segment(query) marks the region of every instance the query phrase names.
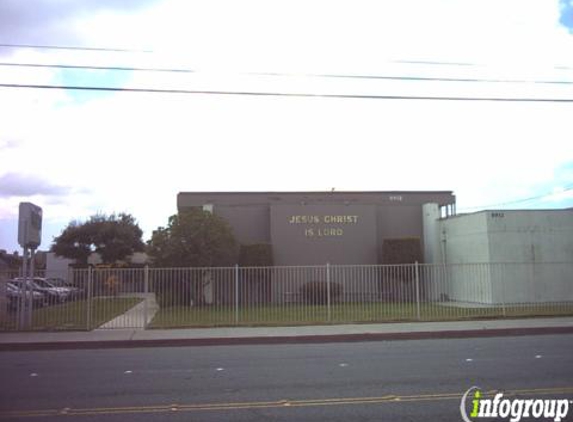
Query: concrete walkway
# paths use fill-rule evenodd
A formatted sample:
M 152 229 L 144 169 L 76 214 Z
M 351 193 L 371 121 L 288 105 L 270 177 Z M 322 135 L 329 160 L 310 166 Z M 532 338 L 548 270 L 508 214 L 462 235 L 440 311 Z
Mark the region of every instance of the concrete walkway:
M 125 297 L 135 297 L 142 298 L 143 300 L 123 314 L 105 323 L 98 328 L 100 329 L 144 329 L 151 321 L 159 309 L 159 307 L 156 301 L 155 293 L 145 293 L 137 294 L 129 293 L 131 294 L 119 295 Z
M 277 344 L 364 341 L 446 338 L 483 337 L 521 335 L 534 335 L 568 333 L 573 334 L 573 317 L 561 317 L 557 318 L 536 318 L 443 322 L 403 323 L 361 324 L 285 327 L 247 327 L 176 329 L 165 330 L 153 329 L 100 329 L 89 332 L 8 332 L 0 333 L 0 350 L 72 349 L 83 348 L 145 347 L 162 346 L 190 346 L 248 344 Z

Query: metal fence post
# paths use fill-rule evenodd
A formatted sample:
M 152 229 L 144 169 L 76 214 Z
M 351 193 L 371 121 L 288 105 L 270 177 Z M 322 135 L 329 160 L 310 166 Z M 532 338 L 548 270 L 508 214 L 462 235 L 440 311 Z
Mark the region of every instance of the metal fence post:
M 29 270 L 30 274 L 29 278 L 30 282 L 29 287 L 27 279 L 25 279 L 25 283 L 28 288 L 29 293 L 26 297 L 27 301 L 26 312 L 26 318 L 25 316 L 26 324 L 26 328 L 31 330 L 33 327 L 33 285 L 35 274 L 35 248 L 31 248 L 30 257 L 30 268 Z
M 235 266 L 235 324 L 238 325 L 239 321 L 239 266 L 237 263 Z
M 145 264 L 144 271 L 144 293 L 143 316 L 143 329 L 147 329 L 148 321 L 148 313 L 149 291 L 149 266 Z
M 330 263 L 326 263 L 326 271 L 327 291 L 327 321 L 331 323 L 331 291 L 330 270 Z
M 18 304 L 18 322 L 17 329 L 20 330 L 26 329 L 26 315 L 28 292 L 28 285 L 27 281 L 28 277 L 28 252 L 26 247 L 24 247 L 23 252 L 22 268 L 22 272 L 23 282 L 21 290 L 22 293 L 19 299 Z M 29 295 L 31 296 L 32 292 L 30 291 Z
M 500 294 L 501 298 L 502 306 L 502 312 L 503 318 L 507 316 L 506 312 L 505 295 L 505 274 L 507 271 L 507 265 L 510 265 L 508 264 L 500 264 L 501 269 L 500 273 L 501 277 L 497 277 L 497 282 L 501 284 Z M 493 265 L 495 269 L 495 264 L 493 264 Z M 492 263 L 489 264 L 491 267 Z
M 417 320 L 421 320 L 420 303 L 420 299 L 419 270 L 419 264 L 417 260 L 415 263 L 415 277 L 416 297 L 416 302 Z
M 86 320 L 86 328 L 88 331 L 91 330 L 91 320 L 92 290 L 92 286 L 93 282 L 92 277 L 92 268 L 88 266 L 87 283 L 87 292 L 86 313 L 87 311 Z

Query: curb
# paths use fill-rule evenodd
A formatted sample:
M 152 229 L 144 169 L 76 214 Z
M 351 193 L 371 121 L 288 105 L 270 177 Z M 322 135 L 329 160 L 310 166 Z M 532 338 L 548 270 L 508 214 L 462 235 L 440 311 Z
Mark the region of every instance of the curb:
M 345 334 L 284 336 L 227 337 L 172 339 L 126 340 L 94 341 L 62 341 L 40 342 L 0 343 L 0 351 L 64 350 L 94 349 L 136 348 L 159 347 L 189 347 L 212 346 L 247 345 L 311 344 L 353 342 L 389 341 L 408 340 L 445 339 L 478 338 L 513 336 L 564 334 L 573 334 L 573 326 L 555 327 L 513 328 L 466 330 L 427 331 L 419 332 L 377 333 Z

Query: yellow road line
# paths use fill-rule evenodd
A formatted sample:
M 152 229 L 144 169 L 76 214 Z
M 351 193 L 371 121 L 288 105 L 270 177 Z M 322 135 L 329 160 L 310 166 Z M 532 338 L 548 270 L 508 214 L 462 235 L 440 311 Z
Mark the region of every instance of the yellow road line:
M 356 397 L 291 400 L 239 402 L 203 403 L 191 404 L 167 404 L 148 406 L 109 407 L 89 408 L 76 408 L 10 411 L 0 412 L 0 418 L 44 417 L 61 415 L 80 416 L 149 413 L 163 413 L 197 411 L 219 411 L 270 408 L 313 407 L 324 406 L 391 403 L 404 403 L 432 401 L 460 399 L 464 393 L 429 393 L 410 395 L 399 395 L 393 394 L 376 397 Z M 573 386 L 569 387 L 561 387 L 530 389 L 512 390 L 502 391 L 505 396 L 530 395 L 573 394 Z M 485 391 L 483 396 L 494 396 L 498 390 Z

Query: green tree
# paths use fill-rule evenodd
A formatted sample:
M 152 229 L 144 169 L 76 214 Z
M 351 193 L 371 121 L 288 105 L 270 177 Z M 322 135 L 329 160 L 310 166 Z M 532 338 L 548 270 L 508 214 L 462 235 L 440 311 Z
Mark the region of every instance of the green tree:
M 271 284 L 272 276 L 273 256 L 272 245 L 267 243 L 259 243 L 255 244 L 246 244 L 240 245 L 239 254 L 239 265 L 242 267 L 262 267 L 259 269 L 252 268 L 248 271 L 242 271 L 241 283 L 240 284 L 243 290 L 240 298 L 250 298 L 251 302 L 271 302 L 272 298 Z
M 83 223 L 76 221 L 72 221 L 62 232 L 60 235 L 54 238 L 51 250 L 53 252 L 58 256 L 74 260 L 78 266 L 87 266 L 87 261 L 89 256 L 93 251 L 92 245 Z
M 169 217 L 168 227 L 160 227 L 152 233 L 152 237 L 148 243 L 148 254 L 153 258 L 154 266 L 161 267 L 205 267 L 226 266 L 235 264 L 237 259 L 237 245 L 231 227 L 223 218 L 198 208 L 194 208 Z
M 205 293 L 205 287 L 212 279 L 212 274 L 208 267 L 227 266 L 237 263 L 238 248 L 231 228 L 227 222 L 220 217 L 197 208 L 170 216 L 167 227 L 160 227 L 154 231 L 148 245 L 147 251 L 156 267 L 201 267 L 203 270 L 190 270 L 164 273 L 158 280 L 152 281 L 160 306 L 202 306 L 206 304 Z
M 134 217 L 129 214 L 122 213 L 113 215 L 98 214 L 91 217 L 85 222 L 71 221 L 59 236 L 55 237 L 51 249 L 56 255 L 75 260 L 77 265 L 86 266 L 89 255 L 93 252 L 98 253 L 104 264 L 112 264 L 124 259 L 135 252 L 144 251 L 144 244 L 142 240 L 142 231 L 139 227 Z

